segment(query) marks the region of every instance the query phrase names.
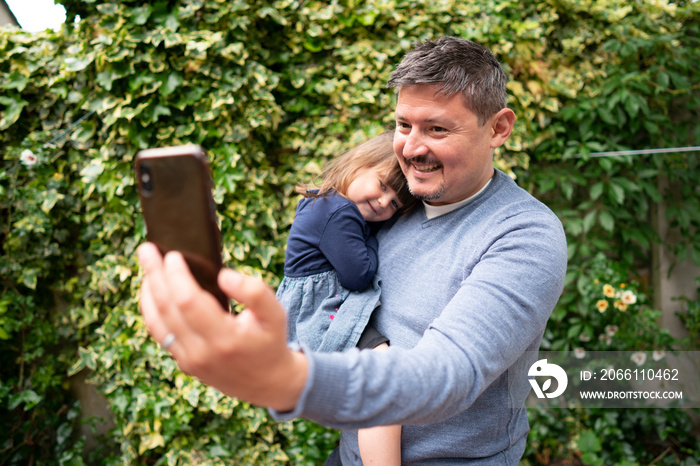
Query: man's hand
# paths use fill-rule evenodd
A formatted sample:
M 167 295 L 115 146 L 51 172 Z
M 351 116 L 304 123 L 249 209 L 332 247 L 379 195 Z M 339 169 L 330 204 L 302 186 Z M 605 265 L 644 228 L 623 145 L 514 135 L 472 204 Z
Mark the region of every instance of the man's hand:
M 170 352 L 182 370 L 224 393 L 252 403 L 282 411 L 290 411 L 295 407 L 305 384 L 308 372 L 308 364 L 305 356 L 288 348 L 286 342 L 286 326 L 284 310 L 275 297 L 274 291 L 261 280 L 227 269 L 221 271 L 218 278 L 220 288 L 231 298 L 243 304 L 247 308 L 238 315 L 226 314 L 214 297 L 199 287 L 180 253 L 170 252 L 163 259 L 154 244 L 146 243 L 139 247 L 138 256 L 145 273 L 142 285 L 140 308 L 150 335 Z

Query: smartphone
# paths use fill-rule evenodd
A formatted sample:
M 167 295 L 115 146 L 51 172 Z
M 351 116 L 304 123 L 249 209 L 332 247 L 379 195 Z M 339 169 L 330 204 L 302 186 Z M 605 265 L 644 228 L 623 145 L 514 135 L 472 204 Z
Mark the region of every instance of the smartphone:
M 218 287 L 217 276 L 222 266 L 220 233 L 217 225 L 215 206 L 211 193 L 212 185 L 208 161 L 205 151 L 198 145 L 179 146 L 156 148 L 139 151 L 135 159 L 134 168 L 143 216 L 149 241 L 155 244 L 163 255 L 169 251 L 175 250 L 182 253 L 194 277 L 201 287 L 213 295 L 227 312 L 231 310 L 228 298 Z

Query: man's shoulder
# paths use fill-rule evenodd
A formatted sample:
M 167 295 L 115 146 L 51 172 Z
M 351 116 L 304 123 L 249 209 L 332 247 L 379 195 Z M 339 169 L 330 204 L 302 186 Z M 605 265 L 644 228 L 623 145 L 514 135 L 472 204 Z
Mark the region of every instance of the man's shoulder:
M 496 205 L 491 207 L 499 206 L 503 214 L 510 216 L 526 212 L 541 212 L 548 216 L 556 217 L 550 208 L 526 190 L 519 186 L 514 179 L 500 170 L 496 170 L 495 181 L 489 201 Z

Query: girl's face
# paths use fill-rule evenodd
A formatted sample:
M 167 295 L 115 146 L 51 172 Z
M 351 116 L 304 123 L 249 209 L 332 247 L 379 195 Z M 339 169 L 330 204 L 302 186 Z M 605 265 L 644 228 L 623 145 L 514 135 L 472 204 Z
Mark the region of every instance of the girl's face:
M 396 193 L 389 185 L 384 182 L 384 174 L 379 171 L 376 167 L 361 170 L 347 188 L 346 197 L 356 204 L 364 219 L 369 222 L 378 222 L 388 220 L 403 206 Z

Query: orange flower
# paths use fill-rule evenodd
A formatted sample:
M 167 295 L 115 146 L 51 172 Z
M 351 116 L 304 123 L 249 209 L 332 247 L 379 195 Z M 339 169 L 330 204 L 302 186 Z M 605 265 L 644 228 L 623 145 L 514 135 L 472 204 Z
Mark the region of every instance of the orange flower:
M 611 285 L 607 284 L 603 286 L 603 292 L 606 297 L 610 297 L 610 298 L 615 296 L 615 289 Z
M 599 300 L 598 302 L 597 300 L 596 306 L 598 310 L 600 313 L 604 313 L 608 308 L 609 304 L 607 300 Z
M 622 312 L 625 312 L 627 309 L 627 304 L 620 300 L 616 300 L 614 304 L 614 307 Z

